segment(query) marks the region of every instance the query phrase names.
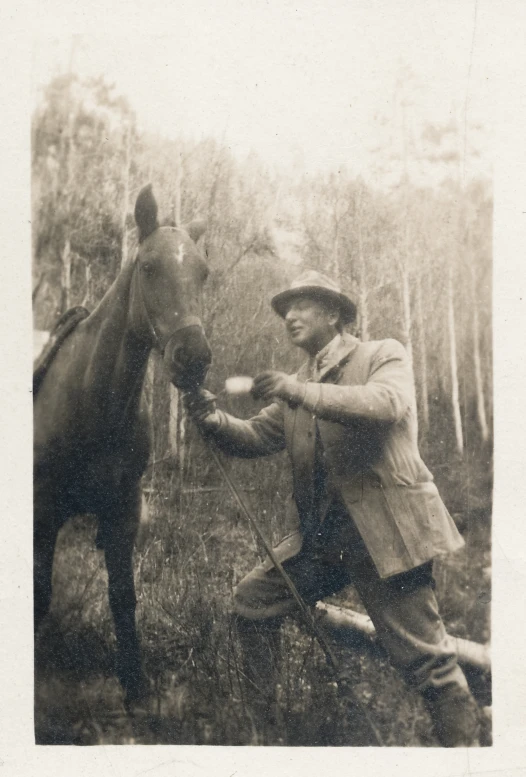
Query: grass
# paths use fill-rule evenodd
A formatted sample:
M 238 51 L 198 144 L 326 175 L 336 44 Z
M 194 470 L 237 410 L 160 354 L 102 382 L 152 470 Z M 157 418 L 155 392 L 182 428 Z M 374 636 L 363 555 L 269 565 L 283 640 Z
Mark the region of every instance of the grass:
M 96 521 L 85 517 L 73 520 L 61 530 L 55 561 L 53 605 L 38 642 L 35 694 L 36 741 L 43 744 L 177 744 L 248 745 L 260 742 L 245 706 L 238 648 L 228 617 L 233 587 L 262 556 L 261 548 L 206 461 L 195 457 L 190 471 L 185 472 L 185 491 L 177 488 L 170 470 L 157 470 L 149 491 L 149 522 L 142 526 L 135 556 L 138 620 L 145 670 L 153 690 L 153 704 L 148 714 L 125 715 L 121 690 L 114 674 L 114 632 L 107 599 L 107 579 L 102 552 L 95 549 Z M 319 646 L 292 621 L 283 627 L 283 663 L 279 693 L 279 717 L 267 743 L 288 746 L 336 746 L 361 744 L 360 723 L 338 695 L 334 679 Z M 490 520 L 478 503 L 475 512 L 464 511 L 457 516 L 465 534 L 467 547 L 436 565 L 437 595 L 448 631 L 456 635 L 483 642 L 489 641 L 489 608 Z M 353 675 L 356 693 L 388 746 L 436 746 L 421 699 L 408 689 L 386 660 L 336 647 L 339 655 Z M 290 487 L 282 459 L 235 463 L 236 478 L 247 487 L 246 498 L 256 511 L 268 537 L 274 542 L 290 528 L 284 515 Z M 359 600 L 351 587 L 335 599 L 362 610 Z M 471 482 L 480 495 L 472 461 Z M 453 480 L 444 487 L 455 488 Z

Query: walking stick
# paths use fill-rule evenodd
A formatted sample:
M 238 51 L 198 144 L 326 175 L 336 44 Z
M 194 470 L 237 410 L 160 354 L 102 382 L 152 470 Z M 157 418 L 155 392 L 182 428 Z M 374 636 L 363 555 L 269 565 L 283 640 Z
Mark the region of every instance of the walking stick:
M 238 489 L 223 464 L 213 442 L 201 435 L 211 454 L 224 480 L 236 502 L 261 541 L 265 550 L 274 566 L 281 576 L 297 604 L 302 615 L 312 635 L 316 638 L 326 657 L 327 662 L 335 674 L 340 697 L 346 701 L 350 711 L 360 712 L 367 724 L 369 730 L 378 746 L 383 746 L 383 742 L 380 734 L 370 717 L 367 710 L 355 693 L 348 670 L 342 670 L 332 649 L 318 627 L 311 611 L 302 598 L 293 582 L 267 541 L 256 520 L 245 503 Z

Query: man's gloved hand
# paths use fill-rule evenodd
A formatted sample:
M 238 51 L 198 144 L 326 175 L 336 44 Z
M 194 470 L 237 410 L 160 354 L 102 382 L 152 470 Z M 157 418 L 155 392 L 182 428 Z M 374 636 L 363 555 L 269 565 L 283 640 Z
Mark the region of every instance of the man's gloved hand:
M 219 428 L 220 424 L 220 419 L 216 407 L 214 395 L 201 387 L 195 391 L 183 394 L 183 402 L 185 409 L 193 420 L 200 428 L 203 432 L 213 432 Z
M 256 375 L 251 393 L 254 398 L 260 398 L 266 400 L 277 398 L 285 400 L 292 408 L 301 404 L 305 395 L 305 385 L 299 381 L 294 377 L 278 371 L 267 371 Z

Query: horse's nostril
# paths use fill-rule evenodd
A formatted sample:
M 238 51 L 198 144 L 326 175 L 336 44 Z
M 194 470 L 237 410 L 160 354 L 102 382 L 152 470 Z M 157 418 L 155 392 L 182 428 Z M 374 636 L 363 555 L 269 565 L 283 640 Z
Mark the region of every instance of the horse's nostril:
M 183 349 L 182 344 L 174 347 L 169 357 L 170 362 L 174 365 L 180 365 L 183 361 Z

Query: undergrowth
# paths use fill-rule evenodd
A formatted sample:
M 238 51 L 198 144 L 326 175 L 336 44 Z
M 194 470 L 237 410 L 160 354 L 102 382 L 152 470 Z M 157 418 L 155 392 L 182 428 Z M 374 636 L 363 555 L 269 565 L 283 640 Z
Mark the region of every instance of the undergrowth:
M 233 586 L 263 557 L 263 551 L 218 479 L 197 457 L 194 470 L 185 472 L 184 487 L 174 480 L 173 470 L 156 471 L 147 484 L 148 520 L 142 524 L 135 554 L 137 617 L 145 670 L 152 688 L 152 702 L 147 712 L 133 716 L 125 714 L 121 689 L 115 677 L 115 641 L 107 594 L 107 577 L 102 552 L 95 548 L 96 520 L 77 517 L 61 530 L 55 559 L 53 605 L 37 642 L 35 697 L 36 741 L 43 744 L 177 744 L 248 745 L 262 742 L 246 710 L 238 647 L 229 619 Z M 288 622 L 282 630 L 284 659 L 279 684 L 279 715 L 268 744 L 291 746 L 353 746 L 362 722 L 348 711 L 320 648 L 297 623 Z M 476 512 L 458 514 L 468 546 L 435 566 L 437 595 L 447 628 L 452 634 L 482 642 L 489 641 L 490 555 L 489 510 L 481 511 L 478 502 Z M 335 648 L 354 679 L 356 694 L 387 746 L 436 746 L 421 699 L 406 687 L 394 669 L 381 657 L 355 653 L 340 646 Z M 282 459 L 259 462 L 241 462 L 234 465 L 247 498 L 272 543 L 291 528 L 286 514 L 290 488 Z M 363 610 L 352 587 L 333 600 Z

